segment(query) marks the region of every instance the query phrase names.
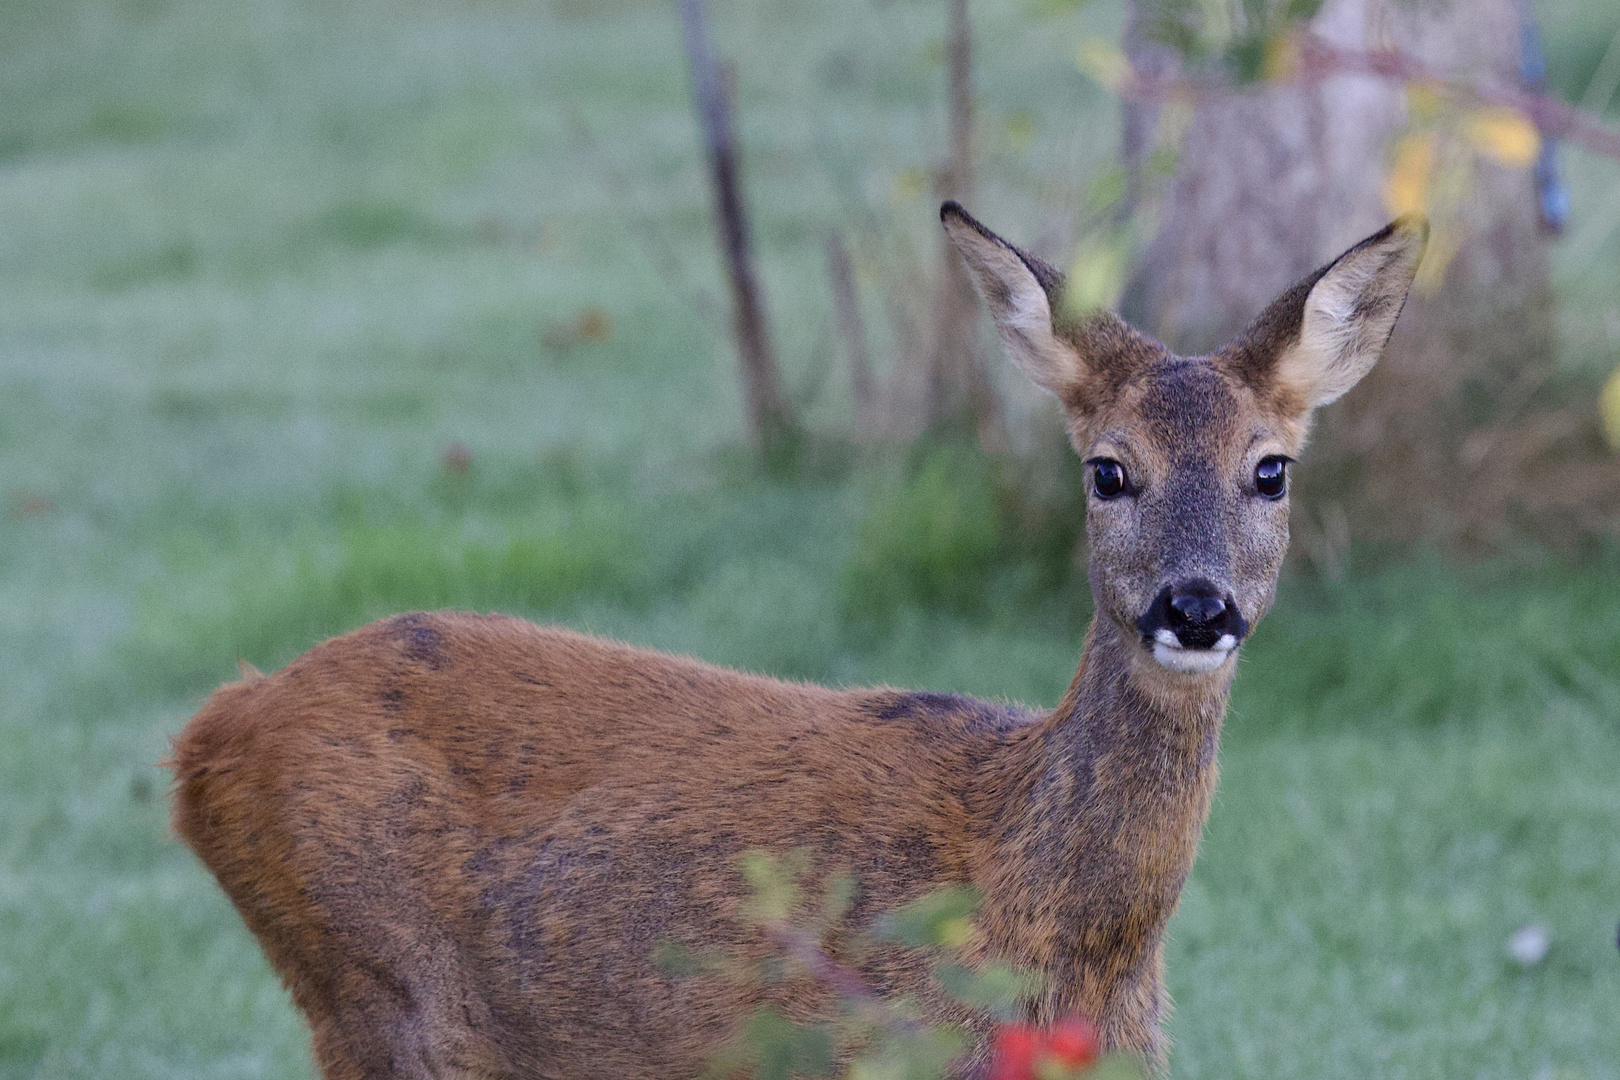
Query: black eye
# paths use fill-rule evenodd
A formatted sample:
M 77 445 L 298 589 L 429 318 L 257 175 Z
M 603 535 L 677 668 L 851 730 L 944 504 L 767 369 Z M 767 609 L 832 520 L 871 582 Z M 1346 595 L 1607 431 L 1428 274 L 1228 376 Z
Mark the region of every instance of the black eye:
M 1268 456 L 1260 461 L 1256 467 L 1255 476 L 1255 483 L 1258 494 L 1269 499 L 1280 499 L 1286 492 L 1286 467 L 1289 459 L 1282 456 Z
M 1098 458 L 1088 462 L 1093 468 L 1093 489 L 1098 498 L 1106 500 L 1114 498 L 1126 491 L 1127 485 L 1126 475 L 1123 467 L 1116 459 Z

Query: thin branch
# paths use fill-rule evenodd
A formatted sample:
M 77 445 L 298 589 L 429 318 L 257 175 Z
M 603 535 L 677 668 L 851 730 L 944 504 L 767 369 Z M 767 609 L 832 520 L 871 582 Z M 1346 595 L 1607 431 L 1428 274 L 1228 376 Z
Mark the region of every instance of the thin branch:
M 1338 47 L 1306 31 L 1296 36 L 1298 62 L 1287 81 L 1313 85 L 1340 75 L 1363 75 L 1408 84 L 1423 83 L 1458 100 L 1479 105 L 1505 106 L 1526 113 L 1544 135 L 1565 139 L 1597 154 L 1620 160 L 1620 132 L 1556 97 L 1509 84 L 1469 84 L 1447 78 L 1415 56 L 1398 49 L 1363 50 Z M 1175 100 L 1208 101 L 1228 96 L 1237 88 L 1227 80 L 1157 75 L 1134 71 L 1117 84 L 1117 93 L 1127 100 L 1151 103 Z
M 1338 48 L 1313 35 L 1301 36 L 1301 72 L 1317 82 L 1337 74 L 1364 74 L 1408 83 L 1419 82 L 1437 85 L 1459 98 L 1480 104 L 1510 107 L 1526 114 L 1545 135 L 1566 139 L 1596 153 L 1620 160 L 1620 133 L 1556 97 L 1510 84 L 1466 84 L 1446 79 L 1422 61 L 1400 50 L 1363 51 Z

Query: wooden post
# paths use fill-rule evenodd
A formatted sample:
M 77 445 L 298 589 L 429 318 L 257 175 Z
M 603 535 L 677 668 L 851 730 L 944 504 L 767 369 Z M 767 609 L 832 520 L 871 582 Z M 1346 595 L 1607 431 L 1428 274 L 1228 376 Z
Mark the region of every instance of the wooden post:
M 703 0 L 679 0 L 685 46 L 691 70 L 694 105 L 709 161 L 721 254 L 726 266 L 734 304 L 734 329 L 744 401 L 752 436 L 769 464 L 779 462 L 784 453 L 790 453 L 798 438 L 799 426 L 782 391 L 754 265 L 752 243 L 741 186 L 733 125 L 732 82 L 715 58 Z

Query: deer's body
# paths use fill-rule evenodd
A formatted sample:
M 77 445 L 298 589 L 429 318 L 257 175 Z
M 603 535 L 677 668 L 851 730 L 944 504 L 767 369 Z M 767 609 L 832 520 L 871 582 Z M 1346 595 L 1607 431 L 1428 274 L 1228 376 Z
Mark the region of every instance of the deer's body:
M 316 1056 L 328 1080 L 386 1077 L 679 1080 L 696 1074 L 761 992 L 718 977 L 676 978 L 654 960 L 660 941 L 746 957 L 766 947 L 745 917 L 737 858 L 746 849 L 812 847 L 824 869 L 852 869 L 860 888 L 847 928 L 945 885 L 972 884 L 982 894 L 977 952 L 1040 972 L 1048 982 L 1027 1008 L 1038 1021 L 1079 1010 L 1098 1021 L 1105 1045 L 1136 1050 L 1162 1065 L 1162 935 L 1192 862 L 1215 782 L 1215 752 L 1239 642 L 1268 607 L 1286 541 L 1286 502 L 1265 492 L 1303 440 L 1308 409 L 1345 390 L 1346 355 L 1369 368 L 1398 312 L 1422 239 L 1388 229 L 1279 301 L 1245 338 L 1210 358 L 1177 358 L 1114 321 L 1066 327 L 1046 307 L 1060 286 L 1054 273 L 948 207 L 946 223 L 976 273 L 1015 361 L 1069 407 L 1071 436 L 1097 468 L 1089 525 L 1097 615 L 1070 692 L 1047 716 L 954 696 L 788 684 L 503 618 L 458 614 L 399 615 L 321 645 L 276 674 L 222 687 L 175 741 L 176 829 L 219 879 L 312 1024 Z M 916 995 L 932 1018 L 977 1021 L 937 992 L 920 958 L 896 947 L 863 952 L 858 964 L 880 992 Z M 835 1004 L 813 985 L 791 981 L 775 991 L 787 1012 L 808 1019 Z
M 654 962 L 658 941 L 759 952 L 764 946 L 742 914 L 737 858 L 746 848 L 812 846 L 829 867 L 850 867 L 861 885 L 852 925 L 950 883 L 975 883 L 990 899 L 980 919 L 991 952 L 1055 973 L 1044 1014 L 1081 1010 L 1100 1020 L 1116 1044 L 1156 1046 L 1160 931 L 1184 879 L 1208 805 L 1219 713 L 1154 716 L 1084 679 L 1049 718 L 960 697 L 886 690 L 837 691 L 751 676 L 507 618 L 437 613 L 394 617 L 318 647 L 279 673 L 224 687 L 177 741 L 181 832 L 219 877 L 309 1018 L 330 1076 L 484 1075 L 663 1077 L 695 1075 L 738 1017 L 760 1004 L 725 979 L 677 979 Z M 956 1016 L 902 950 L 870 957 L 873 984 L 923 997 Z M 1156 811 L 1121 821 L 1121 791 L 1093 790 L 1100 757 L 1110 786 L 1129 785 Z M 1100 890 L 1110 902 L 1074 910 Z

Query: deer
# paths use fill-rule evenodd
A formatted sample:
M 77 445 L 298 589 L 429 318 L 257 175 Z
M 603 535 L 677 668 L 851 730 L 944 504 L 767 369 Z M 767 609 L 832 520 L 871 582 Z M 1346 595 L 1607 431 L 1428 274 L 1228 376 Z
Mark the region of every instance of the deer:
M 1271 606 L 1289 538 L 1289 478 L 1316 409 L 1347 393 L 1379 359 L 1405 302 L 1428 237 L 1421 217 L 1397 219 L 1282 293 L 1243 333 L 1208 355 L 1180 356 L 1106 311 L 1070 313 L 1062 274 L 946 202 L 940 217 L 990 311 L 1010 361 L 1063 406 L 1070 442 L 1087 464 L 1086 552 L 1094 612 L 1070 687 L 1050 713 L 944 693 L 836 688 L 775 680 L 509 617 L 456 612 L 398 614 L 321 644 L 269 676 L 250 671 L 218 689 L 172 741 L 173 828 L 222 886 L 309 1024 L 313 1056 L 325 1080 L 452 1078 L 459 1080 L 673 1080 L 694 1075 L 767 992 L 798 1020 L 832 1015 L 830 992 L 790 982 L 778 991 L 671 973 L 654 959 L 661 942 L 758 960 L 767 950 L 737 865 L 744 851 L 810 848 L 821 865 L 849 867 L 860 891 L 844 917 L 852 928 L 942 887 L 969 886 L 981 895 L 972 950 L 1040 975 L 1023 1006 L 1034 1023 L 1086 1014 L 1105 1048 L 1136 1052 L 1162 1073 L 1167 1060 L 1164 939 L 1211 807 L 1224 714 L 1243 643 Z M 982 1076 L 988 1022 L 941 993 L 917 951 L 896 945 L 864 950 L 852 963 L 882 996 L 911 995 L 926 1020 L 965 1023 L 980 1041 L 957 1068 Z

